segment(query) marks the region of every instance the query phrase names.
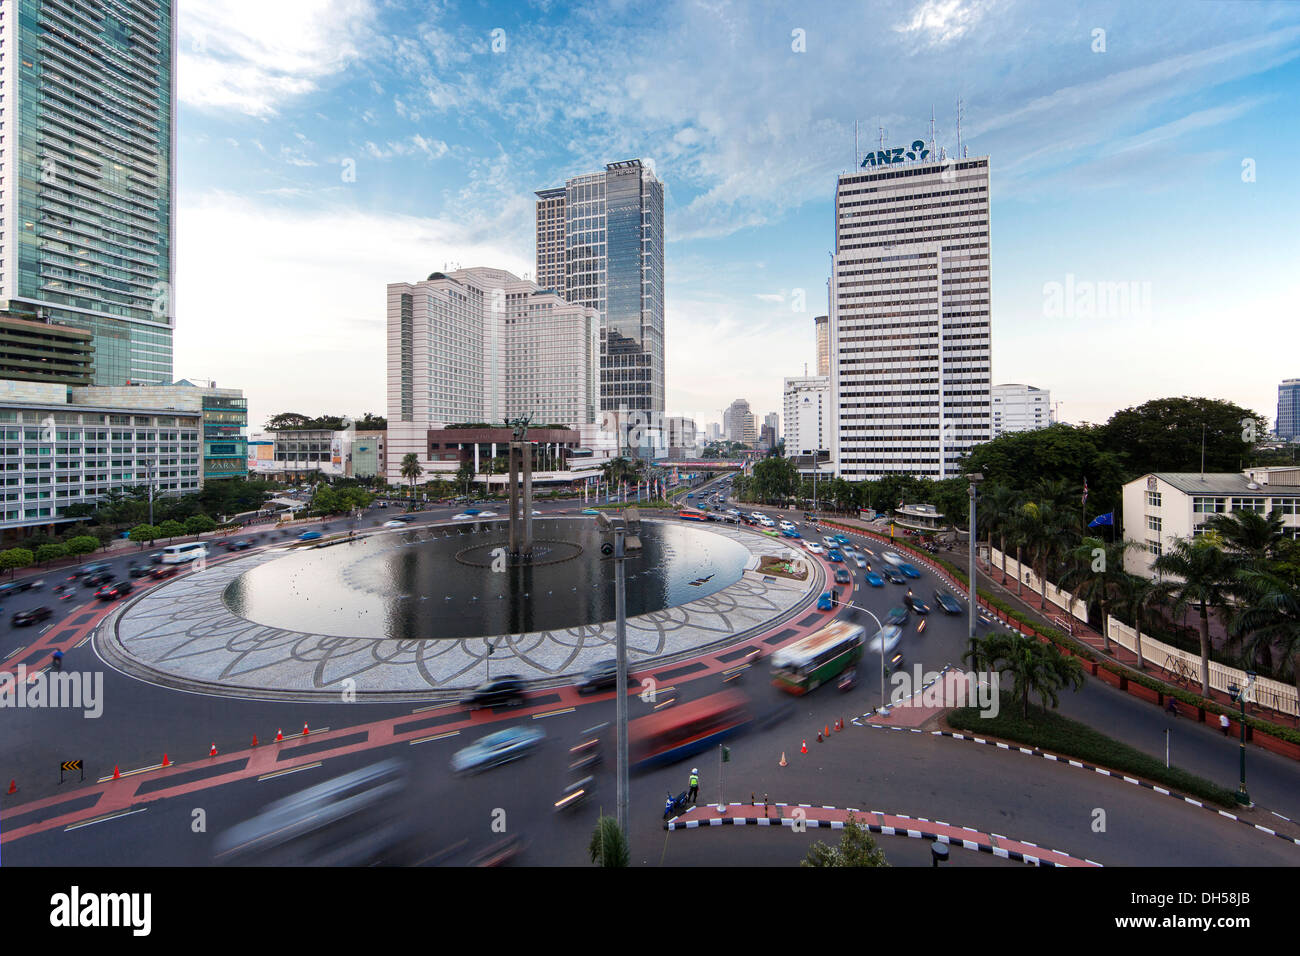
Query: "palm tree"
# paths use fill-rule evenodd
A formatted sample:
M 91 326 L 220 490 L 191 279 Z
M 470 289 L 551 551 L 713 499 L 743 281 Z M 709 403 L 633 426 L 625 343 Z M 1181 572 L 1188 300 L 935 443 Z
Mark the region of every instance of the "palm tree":
M 1144 575 L 1125 574 L 1120 581 L 1118 600 L 1120 607 L 1127 611 L 1132 618 L 1135 631 L 1136 649 L 1139 670 L 1145 669 L 1141 642 L 1144 615 L 1151 605 L 1161 600 L 1168 592 L 1167 586 L 1152 580 Z
M 1058 691 L 1067 687 L 1077 690 L 1084 684 L 1083 669 L 1077 658 L 1065 656 L 1054 644 L 1026 637 L 1014 632 L 996 632 L 976 641 L 962 656 L 976 670 L 989 670 L 998 674 L 1009 673 L 1012 679 L 1012 696 L 1020 700 L 1023 717 L 1027 719 L 1030 693 L 1038 696 L 1045 710 L 1059 706 Z
M 995 529 L 998 534 L 1002 562 L 1001 571 L 1005 579 L 1006 551 L 1006 542 L 1008 535 L 1008 526 L 1014 520 L 1013 515 L 1020 507 L 1021 499 L 1018 492 L 1004 484 L 996 483 L 986 488 L 980 497 L 977 509 L 977 521 L 982 523 L 987 519 L 988 546 L 992 550 L 992 536 Z
M 1276 645 L 1280 647 L 1284 659 L 1290 662 L 1293 679 L 1300 697 L 1300 589 L 1280 576 L 1263 570 L 1245 569 L 1238 573 L 1247 591 L 1245 603 L 1234 615 L 1230 628 L 1237 636 L 1249 635 L 1245 647 L 1252 661 L 1258 660 L 1261 651 Z
M 629 865 L 630 857 L 626 840 L 615 817 L 601 816 L 592 834 L 589 844 L 590 861 L 604 867 L 625 867 Z
M 418 456 L 414 453 L 408 453 L 403 456 L 400 467 L 400 475 L 409 481 L 410 489 L 410 496 L 413 503 L 414 500 L 414 483 L 423 473 L 423 469 L 418 460 Z
M 1267 516 L 1251 510 L 1240 510 L 1229 513 L 1212 515 L 1204 524 L 1207 529 L 1217 535 L 1223 547 L 1243 561 L 1257 566 L 1275 557 L 1280 544 L 1285 539 L 1282 514 L 1279 509 L 1275 509 Z
M 1026 504 L 1022 510 L 1028 522 L 1024 530 L 1025 543 L 1029 548 L 1036 573 L 1040 581 L 1040 611 L 1046 610 L 1046 590 L 1048 566 L 1064 551 L 1067 531 L 1065 516 L 1057 506 L 1046 500 Z
M 1095 601 L 1100 607 L 1105 652 L 1110 654 L 1109 627 L 1109 609 L 1113 602 L 1120 599 L 1128 576 L 1123 565 L 1125 552 L 1133 545 L 1128 541 L 1106 542 L 1099 538 L 1087 537 L 1068 553 L 1069 567 L 1058 582 L 1058 587 L 1070 592 L 1073 599 L 1083 600 L 1089 608 Z
M 1170 595 L 1174 598 L 1173 610 L 1176 615 L 1191 607 L 1196 607 L 1200 620 L 1200 642 L 1202 695 L 1210 695 L 1208 662 L 1210 658 L 1209 609 L 1226 607 L 1237 584 L 1233 561 L 1209 535 L 1190 540 L 1178 539 L 1154 561 L 1154 569 L 1162 575 L 1170 575 L 1178 580 L 1167 582 Z

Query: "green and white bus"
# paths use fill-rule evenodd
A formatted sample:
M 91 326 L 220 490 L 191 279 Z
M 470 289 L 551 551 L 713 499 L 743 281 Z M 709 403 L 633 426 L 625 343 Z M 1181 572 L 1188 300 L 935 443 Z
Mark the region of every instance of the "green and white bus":
M 864 627 L 837 620 L 813 634 L 775 652 L 772 657 L 773 685 L 792 694 L 801 695 L 813 690 L 837 676 L 862 658 L 865 633 Z

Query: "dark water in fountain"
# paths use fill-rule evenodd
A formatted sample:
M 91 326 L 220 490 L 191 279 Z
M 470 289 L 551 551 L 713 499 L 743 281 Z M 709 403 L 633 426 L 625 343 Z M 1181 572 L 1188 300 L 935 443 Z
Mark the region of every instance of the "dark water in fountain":
M 570 628 L 614 619 L 614 562 L 599 553 L 603 537 L 592 519 L 539 518 L 534 520 L 535 565 L 493 572 L 491 550 L 508 541 L 506 521 L 466 522 L 444 527 L 380 534 L 329 547 L 294 551 L 242 574 L 227 587 L 224 599 L 234 613 L 265 625 L 342 636 L 406 639 L 456 638 Z M 630 552 L 626 565 L 628 617 L 648 613 L 702 598 L 739 580 L 750 552 L 737 542 L 698 527 L 644 520 L 641 527 L 642 552 Z

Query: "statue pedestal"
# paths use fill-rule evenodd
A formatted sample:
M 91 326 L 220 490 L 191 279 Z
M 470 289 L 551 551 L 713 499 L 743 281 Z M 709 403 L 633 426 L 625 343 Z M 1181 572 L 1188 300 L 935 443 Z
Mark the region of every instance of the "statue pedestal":
M 532 444 L 524 441 L 512 441 L 509 446 L 508 502 L 509 512 L 509 555 L 514 558 L 531 559 L 533 549 L 532 514 Z

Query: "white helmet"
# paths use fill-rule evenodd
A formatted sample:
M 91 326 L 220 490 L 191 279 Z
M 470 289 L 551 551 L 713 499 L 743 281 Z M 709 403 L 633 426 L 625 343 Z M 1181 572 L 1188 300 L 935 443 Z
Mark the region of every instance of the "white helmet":
M 698 768 L 692 768 L 691 774 L 698 774 Z

